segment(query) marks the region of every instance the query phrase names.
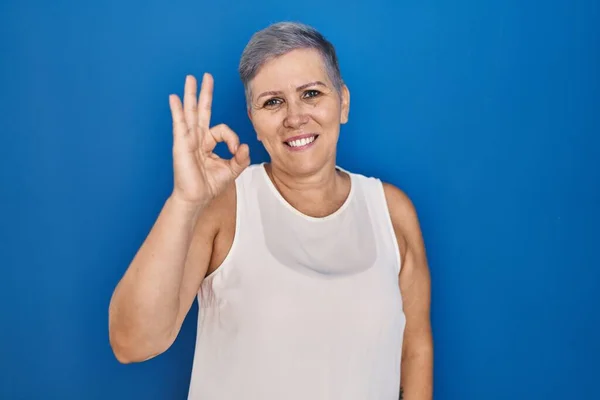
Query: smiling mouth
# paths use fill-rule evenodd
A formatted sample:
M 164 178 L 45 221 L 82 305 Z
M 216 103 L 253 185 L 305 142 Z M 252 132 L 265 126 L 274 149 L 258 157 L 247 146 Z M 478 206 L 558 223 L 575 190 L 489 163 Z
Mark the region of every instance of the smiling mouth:
M 318 137 L 320 135 L 314 134 L 316 135 L 312 135 L 305 137 L 283 142 L 289 147 L 295 149 L 299 149 L 307 147 L 313 143 Z

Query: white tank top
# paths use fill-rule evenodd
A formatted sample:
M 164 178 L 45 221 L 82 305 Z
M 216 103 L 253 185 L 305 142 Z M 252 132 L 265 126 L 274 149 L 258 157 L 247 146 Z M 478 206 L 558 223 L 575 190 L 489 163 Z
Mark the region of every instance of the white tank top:
M 324 218 L 310 217 L 293 208 L 280 194 L 268 176 L 262 163 L 247 168 L 236 180 L 237 206 L 235 234 L 232 246 L 222 265 L 204 280 L 198 295 L 199 311 L 195 352 L 188 400 L 399 400 L 401 356 L 405 321 L 398 283 L 400 255 L 380 180 L 351 173 L 351 188 L 348 198 L 336 212 Z

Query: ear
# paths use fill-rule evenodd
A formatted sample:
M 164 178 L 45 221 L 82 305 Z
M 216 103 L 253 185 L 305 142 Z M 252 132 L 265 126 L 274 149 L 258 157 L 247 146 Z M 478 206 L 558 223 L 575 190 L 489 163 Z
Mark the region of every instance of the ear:
M 349 118 L 350 100 L 350 93 L 348 87 L 344 84 L 342 88 L 341 99 L 341 117 L 340 115 L 341 123 L 343 124 L 347 123 Z

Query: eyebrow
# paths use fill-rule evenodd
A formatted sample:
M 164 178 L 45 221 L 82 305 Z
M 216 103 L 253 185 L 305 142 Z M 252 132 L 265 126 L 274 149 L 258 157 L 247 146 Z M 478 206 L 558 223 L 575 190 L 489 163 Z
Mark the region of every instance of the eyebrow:
M 322 86 L 327 87 L 327 85 L 321 81 L 313 81 L 315 82 L 310 82 L 302 85 L 296 88 L 296 91 L 300 91 L 312 86 Z M 260 94 L 257 98 L 257 100 L 261 98 L 262 97 L 270 95 L 276 95 L 281 94 L 281 91 L 268 91 Z

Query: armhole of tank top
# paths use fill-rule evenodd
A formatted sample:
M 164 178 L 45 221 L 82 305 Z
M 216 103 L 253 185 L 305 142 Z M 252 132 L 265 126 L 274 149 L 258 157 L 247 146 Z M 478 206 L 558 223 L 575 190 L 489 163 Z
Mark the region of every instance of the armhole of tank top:
M 402 268 L 402 257 L 400 253 L 400 250 L 396 233 L 394 229 L 393 223 L 388 202 L 386 197 L 383 182 L 377 178 L 376 183 L 378 189 L 380 201 L 382 205 L 382 210 L 384 210 L 385 216 L 384 218 L 388 233 L 394 250 L 396 263 L 396 272 L 399 274 Z
M 228 268 L 231 263 L 240 238 L 240 226 L 243 196 L 242 197 L 244 181 L 243 183 L 241 175 L 235 182 L 235 222 L 234 233 L 231 245 L 224 259 L 214 271 L 203 279 L 203 281 L 211 279 L 222 273 L 223 270 Z

